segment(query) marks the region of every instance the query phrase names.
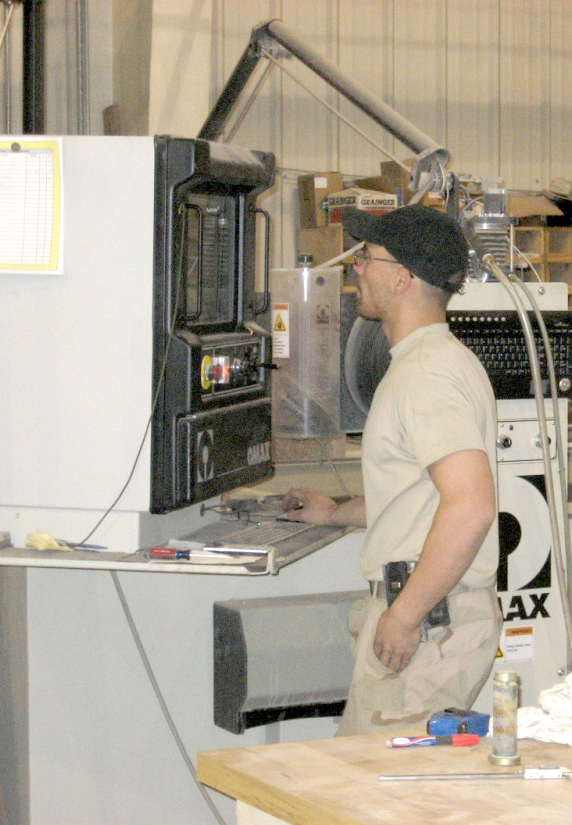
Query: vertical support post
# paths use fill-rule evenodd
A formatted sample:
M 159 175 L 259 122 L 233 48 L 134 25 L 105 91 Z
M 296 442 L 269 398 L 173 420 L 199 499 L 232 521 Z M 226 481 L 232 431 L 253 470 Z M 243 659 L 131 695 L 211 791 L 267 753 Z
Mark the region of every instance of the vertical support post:
M 44 43 L 44 0 L 24 0 L 23 5 L 23 134 L 44 134 L 44 88 L 45 66 Z

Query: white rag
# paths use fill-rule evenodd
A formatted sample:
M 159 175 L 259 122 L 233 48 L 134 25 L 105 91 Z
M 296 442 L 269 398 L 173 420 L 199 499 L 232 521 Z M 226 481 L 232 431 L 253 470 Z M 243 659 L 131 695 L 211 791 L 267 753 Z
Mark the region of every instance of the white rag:
M 540 708 L 534 707 L 523 707 L 518 709 L 517 737 L 537 739 L 541 741 L 572 745 L 572 672 L 566 676 L 565 681 L 540 692 L 539 697 Z

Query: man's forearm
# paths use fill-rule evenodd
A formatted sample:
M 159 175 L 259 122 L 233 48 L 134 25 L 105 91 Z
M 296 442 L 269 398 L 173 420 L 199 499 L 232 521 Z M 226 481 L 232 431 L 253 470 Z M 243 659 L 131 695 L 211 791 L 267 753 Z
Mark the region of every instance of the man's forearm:
M 291 489 L 287 495 L 284 506 L 288 513 L 288 519 L 319 525 L 365 527 L 366 523 L 365 510 L 365 500 L 363 496 L 357 496 L 339 504 L 331 498 L 317 491 L 298 489 Z
M 475 523 L 474 513 L 466 513 L 466 518 L 457 510 L 454 515 L 437 511 L 432 529 L 428 535 L 420 558 L 398 599 L 394 603 L 393 609 L 402 623 L 409 627 L 417 627 L 429 611 L 445 597 L 456 586 L 468 569 L 477 554 L 490 526 L 489 520 Z
M 401 622 L 408 627 L 416 627 L 433 607 L 452 590 L 461 579 L 475 558 L 495 518 L 496 513 L 494 487 L 486 455 L 475 450 L 454 454 L 429 468 L 430 474 L 440 493 L 440 499 L 431 528 L 424 543 L 419 561 L 402 592 L 394 604 L 394 612 Z
M 459 514 L 458 509 L 453 519 L 445 508 L 440 507 L 435 517 L 432 529 L 427 537 L 420 559 L 403 589 L 390 608 L 380 617 L 376 630 L 373 646 L 375 653 L 384 665 L 397 672 L 405 668 L 418 647 L 420 640 L 420 624 L 432 608 L 447 595 L 463 576 L 479 549 L 487 531 L 485 518 L 477 530 L 474 523 L 469 527 L 466 520 L 456 518 Z
M 336 509 L 332 514 L 332 520 L 331 524 L 366 528 L 365 500 L 364 496 L 357 496 L 337 505 Z

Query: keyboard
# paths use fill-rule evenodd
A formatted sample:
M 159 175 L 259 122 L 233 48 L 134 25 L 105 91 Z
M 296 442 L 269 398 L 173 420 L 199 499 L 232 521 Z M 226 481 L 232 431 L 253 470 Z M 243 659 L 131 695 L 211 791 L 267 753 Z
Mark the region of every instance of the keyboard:
M 486 370 L 498 399 L 528 398 L 533 396 L 531 373 L 524 336 L 517 313 L 508 311 L 452 311 L 447 313 L 449 328 L 464 344 L 476 354 Z M 569 312 L 543 312 L 552 353 L 559 395 L 566 397 L 571 397 L 572 359 L 572 317 Z M 543 341 L 535 318 L 529 313 L 536 340 L 544 395 L 549 395 L 548 371 Z
M 264 522 L 260 524 L 252 524 L 242 527 L 235 523 L 227 522 L 224 537 L 224 542 L 233 541 L 248 545 L 273 545 L 285 539 L 290 538 L 306 531 L 312 527 L 312 525 L 298 522 Z

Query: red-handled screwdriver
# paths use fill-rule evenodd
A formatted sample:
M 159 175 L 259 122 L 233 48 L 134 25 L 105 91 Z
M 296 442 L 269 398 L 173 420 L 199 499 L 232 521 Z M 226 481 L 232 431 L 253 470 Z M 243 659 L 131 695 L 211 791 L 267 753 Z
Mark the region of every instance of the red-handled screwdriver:
M 400 747 L 423 746 L 451 745 L 456 746 L 465 746 L 478 744 L 480 740 L 480 736 L 476 734 L 452 734 L 450 735 L 438 735 L 434 736 L 430 735 L 418 736 L 405 736 L 392 738 L 387 740 L 387 746 L 394 748 Z

